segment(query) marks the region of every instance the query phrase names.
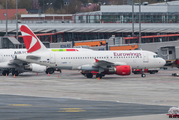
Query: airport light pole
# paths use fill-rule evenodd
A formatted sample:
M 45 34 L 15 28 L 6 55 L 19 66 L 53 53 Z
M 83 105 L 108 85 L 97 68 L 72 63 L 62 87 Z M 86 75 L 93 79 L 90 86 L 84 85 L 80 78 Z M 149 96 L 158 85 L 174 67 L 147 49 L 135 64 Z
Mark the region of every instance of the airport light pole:
M 18 0 L 16 0 L 16 38 L 18 41 Z
M 6 1 L 6 36 L 5 34 L 6 38 L 8 36 L 7 29 L 7 0 Z
M 139 0 L 139 43 L 141 43 L 141 0 Z
M 134 2 L 133 4 L 134 0 L 132 0 L 132 37 L 134 37 Z

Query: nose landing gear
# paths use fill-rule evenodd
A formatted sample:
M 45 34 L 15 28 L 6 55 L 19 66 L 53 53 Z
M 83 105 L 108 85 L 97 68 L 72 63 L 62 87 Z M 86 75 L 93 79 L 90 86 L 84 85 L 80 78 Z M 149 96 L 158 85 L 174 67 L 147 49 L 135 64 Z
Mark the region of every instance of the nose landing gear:
M 144 74 L 144 69 L 142 69 L 142 72 L 141 77 L 145 78 L 146 76 L 145 72 Z
M 144 77 L 142 78 L 146 77 L 146 74 L 141 74 L 141 77 Z

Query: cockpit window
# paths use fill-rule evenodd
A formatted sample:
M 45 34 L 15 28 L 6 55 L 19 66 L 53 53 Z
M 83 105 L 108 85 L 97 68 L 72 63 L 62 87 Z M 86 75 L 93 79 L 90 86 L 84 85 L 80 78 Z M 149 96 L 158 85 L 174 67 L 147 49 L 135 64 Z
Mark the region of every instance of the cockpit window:
M 156 55 L 153 55 L 154 58 L 158 58 L 160 56 Z

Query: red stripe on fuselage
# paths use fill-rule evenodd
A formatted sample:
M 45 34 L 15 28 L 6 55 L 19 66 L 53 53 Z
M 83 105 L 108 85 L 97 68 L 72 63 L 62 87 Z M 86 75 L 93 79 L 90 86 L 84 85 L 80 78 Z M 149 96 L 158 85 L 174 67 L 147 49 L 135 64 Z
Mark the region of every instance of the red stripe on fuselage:
M 66 51 L 77 51 L 79 50 L 73 49 L 66 49 Z

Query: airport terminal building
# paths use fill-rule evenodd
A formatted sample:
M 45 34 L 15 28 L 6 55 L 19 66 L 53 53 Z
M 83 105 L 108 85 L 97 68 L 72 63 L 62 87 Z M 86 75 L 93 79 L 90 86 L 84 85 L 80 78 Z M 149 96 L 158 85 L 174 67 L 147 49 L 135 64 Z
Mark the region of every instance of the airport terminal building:
M 132 5 L 102 5 L 100 11 L 84 13 L 78 13 L 74 14 L 74 23 L 132 23 Z M 179 1 L 176 1 L 175 4 L 170 5 L 160 4 L 145 5 L 141 5 L 141 23 L 179 23 L 179 9 L 178 4 L 179 6 Z M 134 5 L 134 22 L 137 23 L 139 22 L 139 7 L 138 5 Z

